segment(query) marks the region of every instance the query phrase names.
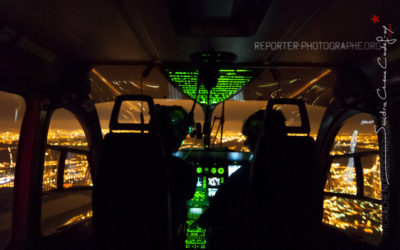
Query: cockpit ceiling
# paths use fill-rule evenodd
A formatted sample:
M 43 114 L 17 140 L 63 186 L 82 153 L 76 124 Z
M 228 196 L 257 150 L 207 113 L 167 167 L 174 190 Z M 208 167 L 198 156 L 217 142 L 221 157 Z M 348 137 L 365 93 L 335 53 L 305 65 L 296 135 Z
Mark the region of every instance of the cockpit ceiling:
M 362 63 L 382 54 L 382 50 L 342 50 L 338 51 L 324 50 L 259 50 L 254 47 L 256 42 L 275 42 L 279 41 L 318 42 L 369 42 L 374 41 L 378 35 L 382 35 L 382 24 L 390 24 L 394 27 L 400 27 L 398 12 L 400 8 L 400 1 L 396 0 L 381 1 L 307 0 L 294 2 L 290 0 L 268 1 L 261 20 L 254 33 L 244 37 L 240 32 L 235 37 L 233 32 L 254 15 L 246 15 L 242 23 L 231 23 L 223 21 L 229 17 L 235 17 L 237 21 L 240 13 L 236 13 L 238 4 L 251 1 L 189 1 L 207 3 L 199 6 L 198 19 L 190 21 L 191 26 L 180 32 L 174 20 L 174 11 L 169 8 L 169 4 L 183 1 L 161 0 L 148 1 L 144 0 L 51 1 L 3 0 L 0 4 L 0 36 L 10 38 L 0 42 L 19 47 L 21 39 L 50 52 L 59 60 L 82 60 L 94 63 L 150 62 L 155 61 L 162 63 L 171 62 L 188 63 L 190 54 L 200 51 L 227 51 L 237 55 L 237 63 L 247 63 L 263 65 L 323 65 L 332 66 L 350 63 Z M 232 31 L 229 35 L 218 31 L 220 25 L 232 25 Z M 399 48 L 399 42 L 389 48 L 389 54 L 399 59 L 400 53 L 391 53 Z M 370 19 L 373 13 L 381 16 L 381 24 L 373 24 Z M 206 36 L 196 36 L 196 32 L 208 32 Z M 187 13 L 193 12 L 196 6 L 192 7 Z M 221 5 L 221 8 L 213 9 L 216 5 Z M 198 29 L 192 31 L 190 27 Z
M 219 93 L 222 97 L 209 105 L 214 105 L 220 103 L 226 99 L 242 101 L 249 100 L 266 100 L 276 98 L 296 98 L 304 100 L 309 105 L 327 106 L 333 98 L 333 87 L 336 81 L 336 72 L 330 68 L 312 67 L 257 67 L 251 66 L 243 67 L 233 67 L 229 68 L 227 66 L 220 68 L 224 71 L 219 75 L 224 76 L 229 73 L 242 74 L 250 74 L 250 78 L 246 79 L 242 82 L 243 86 L 235 85 L 235 92 L 232 88 L 236 79 L 224 78 L 224 84 L 229 85 L 229 88 L 223 87 L 216 91 L 210 93 Z M 149 95 L 156 99 L 194 99 L 193 89 L 188 91 L 189 86 L 183 86 L 173 82 L 165 71 L 175 69 L 171 64 L 168 68 L 164 67 L 154 67 L 151 71 L 148 77 L 144 78 L 141 84 L 141 76 L 146 67 L 145 65 L 138 65 L 132 66 L 124 65 L 120 66 L 116 65 L 99 65 L 94 67 L 91 73 L 91 95 L 96 103 L 103 102 L 113 101 L 116 96 L 123 94 L 141 94 Z M 184 72 L 184 70 L 178 71 L 180 66 L 177 65 L 174 72 Z M 203 104 L 199 98 L 204 98 L 204 92 L 202 97 L 198 96 L 198 101 Z M 196 69 L 192 67 L 194 73 Z M 257 75 L 252 73 L 257 71 Z M 188 66 L 183 67 L 187 70 Z

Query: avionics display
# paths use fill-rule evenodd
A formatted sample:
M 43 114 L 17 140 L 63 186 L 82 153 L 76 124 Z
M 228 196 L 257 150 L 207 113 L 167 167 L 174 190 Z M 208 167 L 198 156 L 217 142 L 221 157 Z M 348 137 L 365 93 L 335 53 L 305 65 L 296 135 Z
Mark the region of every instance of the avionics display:
M 208 188 L 208 195 L 210 198 L 214 196 L 215 196 L 215 195 L 218 190 L 217 188 Z
M 195 196 L 187 203 L 188 209 L 187 223 L 185 227 L 185 249 L 205 249 L 207 245 L 206 229 L 199 227 L 196 222 L 201 215 L 207 210 L 210 204 L 210 200 L 217 194 L 219 188 L 224 184 L 228 177 L 228 171 L 231 174 L 242 166 L 241 164 L 232 160 L 228 162 L 200 162 L 195 162 L 197 177 Z
M 217 177 L 208 177 L 208 186 L 215 187 L 219 187 L 221 184 L 221 178 Z
M 202 187 L 203 183 L 202 182 L 202 178 L 201 177 L 197 177 L 197 182 L 196 187 Z
M 189 213 L 194 214 L 202 215 L 201 214 L 203 213 L 203 209 L 202 208 L 194 207 L 189 209 Z
M 195 193 L 193 198 L 187 203 L 188 207 L 188 213 L 186 229 L 186 233 L 185 248 L 188 249 L 205 249 L 206 245 L 206 229 L 201 228 L 195 223 L 202 213 L 208 208 L 209 204 L 209 197 L 207 191 L 207 178 L 199 176 L 197 180 L 197 185 Z
M 228 165 L 228 177 L 229 177 L 235 172 L 243 166 L 241 165 Z

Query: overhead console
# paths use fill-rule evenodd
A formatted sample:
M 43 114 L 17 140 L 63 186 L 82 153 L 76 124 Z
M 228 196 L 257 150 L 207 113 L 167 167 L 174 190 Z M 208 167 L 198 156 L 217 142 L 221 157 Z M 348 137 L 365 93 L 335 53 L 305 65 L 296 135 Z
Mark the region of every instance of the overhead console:
M 227 52 L 197 52 L 189 56 L 193 63 L 189 65 L 175 64 L 165 65 L 162 70 L 168 80 L 190 98 L 196 101 L 203 106 L 214 106 L 228 99 L 241 91 L 243 87 L 251 82 L 262 70 L 247 66 L 239 66 L 232 63 L 236 58 L 235 54 Z
M 228 52 L 196 52 L 191 55 L 192 64 L 187 65 L 175 64 L 164 65 L 161 70 L 170 83 L 177 88 L 183 93 L 201 106 L 205 114 L 205 118 L 203 127 L 204 141 L 205 148 L 209 148 L 210 144 L 211 124 L 211 118 L 213 111 L 217 105 L 234 96 L 253 80 L 263 70 L 252 67 L 244 66 L 239 66 L 232 63 L 236 60 L 236 55 Z

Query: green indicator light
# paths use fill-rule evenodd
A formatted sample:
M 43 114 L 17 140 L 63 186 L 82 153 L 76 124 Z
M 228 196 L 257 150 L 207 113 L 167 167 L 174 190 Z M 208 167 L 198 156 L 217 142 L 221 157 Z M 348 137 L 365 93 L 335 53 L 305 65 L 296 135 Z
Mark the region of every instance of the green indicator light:
M 218 163 L 214 163 L 214 166 L 218 165 L 216 164 Z
M 223 173 L 224 175 L 224 170 L 225 172 L 224 168 L 218 168 L 218 173 L 222 175 Z
M 197 167 L 197 169 L 196 170 L 198 174 L 201 174 L 202 172 L 202 168 L 201 167 Z
M 207 174 L 209 172 L 209 168 L 205 167 L 207 168 L 204 169 Z
M 235 164 L 237 164 L 237 161 L 232 162 Z
M 214 174 L 218 171 L 217 170 L 216 168 L 212 168 L 211 171 L 212 174 Z
M 237 69 L 236 72 L 252 72 L 252 70 L 244 69 Z
M 221 177 L 221 184 L 225 183 L 224 182 L 224 177 Z
M 206 188 L 207 186 L 207 181 L 206 177 L 203 177 L 203 188 Z

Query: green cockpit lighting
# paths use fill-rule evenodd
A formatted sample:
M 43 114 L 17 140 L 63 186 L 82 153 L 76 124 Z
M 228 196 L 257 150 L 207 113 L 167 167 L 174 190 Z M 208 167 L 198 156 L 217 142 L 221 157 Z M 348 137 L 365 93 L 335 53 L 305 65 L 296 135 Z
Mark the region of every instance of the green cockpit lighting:
M 197 98 L 197 102 L 204 105 L 215 105 L 223 102 L 238 92 L 254 78 L 254 70 L 250 69 L 233 69 L 221 68 L 218 72 L 218 76 L 217 85 L 211 89 L 209 94 L 205 86 L 201 83 Z M 182 89 L 182 91 L 192 99 L 196 98 L 197 85 L 199 77 L 199 70 L 177 70 L 165 69 L 170 81 L 176 86 Z

